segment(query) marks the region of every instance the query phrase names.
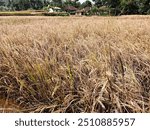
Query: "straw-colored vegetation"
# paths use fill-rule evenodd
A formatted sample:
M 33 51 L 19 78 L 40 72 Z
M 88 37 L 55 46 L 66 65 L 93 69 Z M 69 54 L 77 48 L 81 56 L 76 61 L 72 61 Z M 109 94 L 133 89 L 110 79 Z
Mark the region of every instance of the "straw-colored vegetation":
M 120 17 L 64 17 L 13 17 L 0 17 L 0 97 L 2 101 L 0 101 L 0 111 L 6 112 L 10 110 L 14 112 L 150 112 L 150 25 L 150 17 L 146 16 L 130 16 L 126 17 L 122 16 Z

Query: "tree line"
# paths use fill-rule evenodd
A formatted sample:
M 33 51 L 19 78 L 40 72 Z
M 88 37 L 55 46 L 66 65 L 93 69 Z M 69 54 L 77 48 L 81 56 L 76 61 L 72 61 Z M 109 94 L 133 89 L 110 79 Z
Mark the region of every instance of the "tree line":
M 115 10 L 117 15 L 120 14 L 150 14 L 150 0 L 92 0 L 95 2 L 95 6 L 99 7 L 104 6 L 105 6 L 113 10 Z
M 103 11 L 107 11 L 111 14 L 116 15 L 120 15 L 137 14 L 150 14 L 150 0 L 91 0 L 94 2 L 92 3 L 88 0 L 81 4 L 79 1 L 80 0 L 0 0 L 0 10 L 22 10 L 33 9 L 37 10 L 42 9 L 47 6 L 49 5 L 53 6 L 57 6 L 63 8 L 68 5 L 73 6 L 80 9 L 88 6 L 92 7 L 92 11 L 98 12 L 101 9 L 103 9 Z

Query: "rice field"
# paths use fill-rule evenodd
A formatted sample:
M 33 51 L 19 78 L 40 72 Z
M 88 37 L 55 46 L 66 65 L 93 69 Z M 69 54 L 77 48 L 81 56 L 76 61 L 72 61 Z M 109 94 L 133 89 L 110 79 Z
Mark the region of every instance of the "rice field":
M 50 113 L 109 113 L 116 113 L 137 113 L 139 112 L 146 113 L 150 112 L 150 25 L 150 16 L 131 16 L 109 17 L 98 17 L 94 16 L 90 17 L 46 17 L 42 16 L 28 17 L 24 16 L 16 17 L 18 16 L 9 17 L 1 16 L 0 19 L 0 112 L 32 112 L 39 113 L 43 112 Z

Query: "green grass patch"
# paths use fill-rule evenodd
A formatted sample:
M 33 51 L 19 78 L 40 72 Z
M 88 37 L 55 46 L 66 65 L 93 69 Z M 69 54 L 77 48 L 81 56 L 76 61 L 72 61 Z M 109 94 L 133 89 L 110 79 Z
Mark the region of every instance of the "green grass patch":
M 12 12 L 0 12 L 0 16 L 69 16 L 69 13 L 63 12 L 56 12 L 50 13 L 42 11 L 14 11 Z

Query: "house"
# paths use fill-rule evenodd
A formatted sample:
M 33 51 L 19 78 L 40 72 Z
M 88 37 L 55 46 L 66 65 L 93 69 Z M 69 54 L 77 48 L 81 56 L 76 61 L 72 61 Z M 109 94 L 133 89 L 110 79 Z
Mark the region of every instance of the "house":
M 54 12 L 61 12 L 61 8 L 59 7 L 53 7 Z
M 49 7 L 48 10 L 49 13 L 57 12 L 61 12 L 61 8 L 57 7 Z
M 82 9 L 76 11 L 76 15 L 88 15 L 90 13 L 91 9 L 91 7 L 86 7 Z
M 65 11 L 71 14 L 76 14 L 76 12 L 78 9 L 76 7 L 72 6 L 66 6 L 64 9 Z
M 53 13 L 55 11 L 51 8 L 49 8 L 48 11 L 49 13 Z
M 85 11 L 81 10 L 77 10 L 76 13 L 76 15 L 80 16 L 84 14 L 82 13 Z

